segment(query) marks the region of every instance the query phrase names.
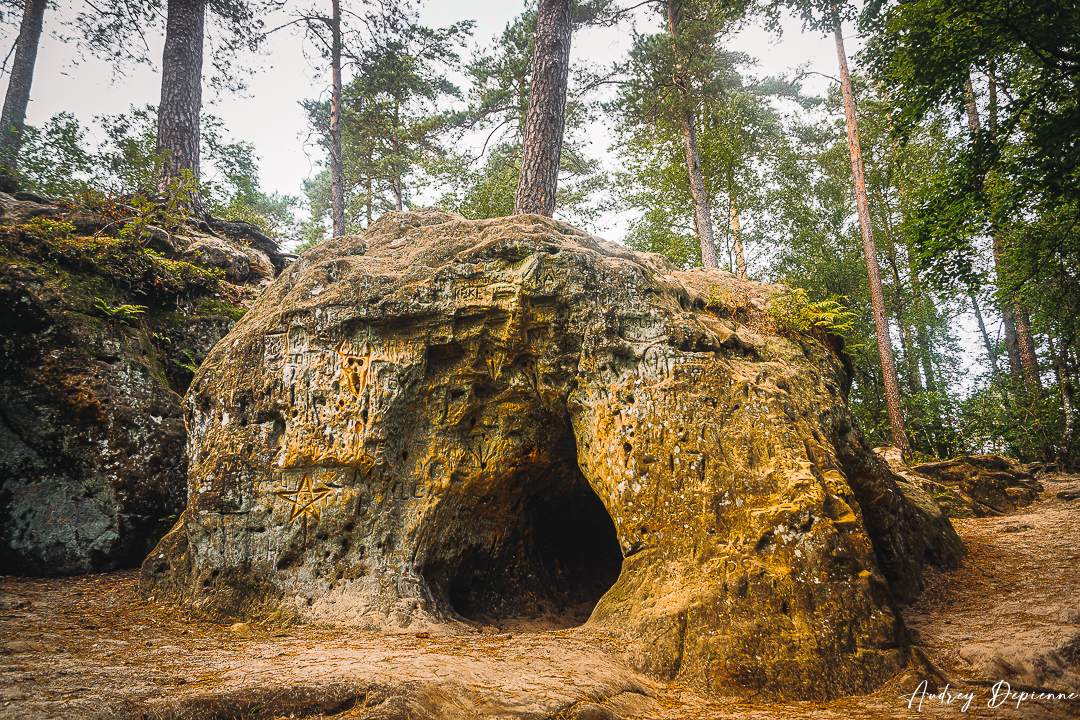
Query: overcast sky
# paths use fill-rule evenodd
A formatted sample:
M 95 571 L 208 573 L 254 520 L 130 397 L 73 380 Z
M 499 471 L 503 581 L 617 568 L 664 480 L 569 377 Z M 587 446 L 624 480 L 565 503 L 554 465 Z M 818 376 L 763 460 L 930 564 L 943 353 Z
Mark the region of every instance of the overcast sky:
M 308 123 L 297 101 L 328 95 L 328 75 L 304 55 L 302 38 L 283 31 L 271 36 L 263 55 L 239 59 L 256 68 L 245 94 L 215 96 L 210 91 L 203 92 L 208 111 L 223 119 L 228 137 L 252 142 L 260 159 L 260 177 L 263 190 L 301 196 L 303 180 L 316 174 L 319 152 L 308 140 Z M 58 41 L 53 33 L 63 30 L 57 12 L 48 11 L 32 89 L 27 121 L 38 126 L 57 112 L 70 111 L 86 126 L 95 115 L 121 113 L 131 105 L 158 104 L 160 92 L 159 64 L 163 37 L 149 35 L 149 56 L 154 63 L 127 69 L 125 75 L 117 75 L 110 64 L 88 57 L 80 61 L 73 46 Z M 760 75 L 782 73 L 808 62 L 813 70 L 830 75 L 836 75 L 836 57 L 833 42 L 817 33 L 803 34 L 797 21 L 787 22 L 782 39 L 753 26 L 734 35 L 728 48 L 741 50 L 761 60 Z M 465 18 L 476 21 L 473 43 L 484 46 L 523 10 L 524 3 L 507 0 L 480 2 L 444 0 L 427 2 L 421 9 L 424 23 L 440 27 Z M 628 47 L 629 29 L 587 29 L 574 34 L 572 60 L 586 59 L 607 66 L 622 58 Z M 597 154 L 605 153 L 610 142 L 605 132 L 598 132 L 592 151 Z M 807 85 L 821 93 L 829 81 L 816 75 Z M 851 36 L 849 54 L 857 48 L 857 39 Z M 275 18 L 266 23 L 271 27 L 281 21 Z M 617 232 L 618 221 L 608 227 Z
M 260 178 L 263 191 L 302 196 L 302 182 L 318 173 L 319 152 L 309 140 L 307 121 L 297 101 L 328 96 L 328 78 L 324 69 L 305 58 L 301 37 L 284 32 L 273 35 L 261 56 L 241 59 L 257 69 L 245 94 L 218 96 L 204 92 L 208 111 L 223 119 L 228 137 L 253 143 L 260 160 Z M 129 69 L 120 77 L 110 64 L 90 58 L 78 61 L 74 48 L 57 40 L 53 33 L 62 30 L 57 14 L 50 9 L 47 15 L 28 110 L 28 123 L 39 125 L 57 112 L 70 111 L 87 127 L 95 115 L 123 113 L 130 105 L 158 104 L 160 93 L 159 66 L 163 36 L 149 36 L 151 64 Z M 780 37 L 754 25 L 737 32 L 726 44 L 729 49 L 742 51 L 760 60 L 756 75 L 782 75 L 805 63 L 813 73 L 803 84 L 808 92 L 824 93 L 838 69 L 834 40 L 819 33 L 804 33 L 796 19 L 787 19 Z M 525 7 L 522 1 L 429 0 L 421 9 L 424 23 L 441 27 L 464 18 L 476 21 L 473 44 L 485 46 Z M 628 49 L 629 29 L 586 29 L 574 34 L 571 60 L 590 60 L 605 66 L 621 59 Z M 602 221 L 594 231 L 619 242 L 627 219 L 615 216 Z M 591 152 L 602 156 L 612 141 L 604 128 L 598 128 Z M 849 25 L 845 39 L 850 59 L 863 45 Z M 971 355 L 976 344 L 972 328 L 961 328 Z

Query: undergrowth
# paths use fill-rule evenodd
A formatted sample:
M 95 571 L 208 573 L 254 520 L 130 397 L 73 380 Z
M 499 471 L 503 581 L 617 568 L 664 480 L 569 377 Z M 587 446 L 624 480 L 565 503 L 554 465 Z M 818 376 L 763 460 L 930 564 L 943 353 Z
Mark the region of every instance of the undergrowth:
M 0 227 L 0 249 L 47 263 L 57 263 L 72 269 L 97 273 L 113 281 L 117 286 L 159 301 L 192 296 L 218 294 L 235 302 L 240 300 L 243 290 L 224 281 L 224 272 L 215 268 L 207 269 L 182 261 L 169 259 L 149 248 L 143 247 L 138 236 L 113 237 L 102 233 L 93 236 L 76 234 L 73 226 L 69 223 L 41 218 L 35 218 L 24 225 Z

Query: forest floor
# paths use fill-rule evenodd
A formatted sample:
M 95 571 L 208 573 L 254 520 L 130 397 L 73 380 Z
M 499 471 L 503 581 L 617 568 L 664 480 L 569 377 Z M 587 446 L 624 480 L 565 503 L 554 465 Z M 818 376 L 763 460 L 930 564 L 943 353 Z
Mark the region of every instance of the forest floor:
M 933 573 L 921 600 L 903 611 L 915 649 L 908 671 L 870 695 L 825 702 L 759 702 L 743 698 L 707 700 L 684 688 L 656 683 L 622 666 L 612 640 L 576 629 L 532 632 L 520 627 L 487 628 L 471 637 L 378 636 L 336 627 L 296 626 L 276 628 L 218 625 L 187 619 L 179 608 L 136 598 L 137 571 L 61 579 L 0 577 L 0 720 L 62 718 L 310 718 L 314 720 L 485 717 L 597 720 L 630 719 L 752 718 L 762 720 L 916 717 L 1080 719 L 1080 700 L 1050 700 L 995 694 L 994 684 L 1006 680 L 1013 693 L 1053 690 L 1080 693 L 1080 500 L 1058 499 L 1061 491 L 1080 491 L 1080 476 L 1047 476 L 1038 502 L 1018 513 L 1004 517 L 953 521 L 971 553 L 959 570 Z

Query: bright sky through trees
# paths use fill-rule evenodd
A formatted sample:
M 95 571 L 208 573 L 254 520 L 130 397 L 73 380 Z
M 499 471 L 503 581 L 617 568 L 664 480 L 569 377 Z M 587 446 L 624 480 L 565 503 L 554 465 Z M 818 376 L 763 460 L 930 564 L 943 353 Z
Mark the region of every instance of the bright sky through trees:
M 307 117 L 298 101 L 324 93 L 329 98 L 329 74 L 318 60 L 303 57 L 303 43 L 298 36 L 283 32 L 272 36 L 263 55 L 241 60 L 256 69 L 243 96 L 216 95 L 208 89 L 204 94 L 205 108 L 223 120 L 229 137 L 253 143 L 260 158 L 260 182 L 265 191 L 302 196 L 302 181 L 317 174 L 321 150 L 316 146 Z M 60 13 L 48 16 L 43 34 L 26 122 L 38 126 L 58 112 L 70 111 L 87 127 L 95 115 L 122 113 L 130 105 L 137 107 L 158 103 L 160 91 L 159 63 L 163 38 L 149 33 L 147 40 L 153 43 L 147 56 L 155 59 L 154 66 L 125 67 L 123 76 L 115 74 L 110 64 L 88 57 L 79 61 L 73 45 L 59 42 L 52 34 L 59 30 Z M 756 72 L 762 75 L 782 73 L 807 62 L 810 70 L 832 76 L 836 75 L 831 39 L 817 33 L 803 34 L 797 20 L 786 21 L 784 37 L 778 39 L 760 27 L 748 27 L 734 38 L 730 49 L 743 51 L 762 61 Z M 443 0 L 428 3 L 421 8 L 421 21 L 435 28 L 464 19 L 475 19 L 474 43 L 486 44 L 524 9 L 524 2 Z M 588 60 L 606 67 L 623 57 L 629 46 L 628 29 L 584 28 L 575 33 L 570 62 Z M 612 140 L 605 129 L 598 129 L 592 152 L 601 156 Z M 804 81 L 809 92 L 824 92 L 830 80 L 813 74 Z M 618 237 L 621 223 L 614 217 L 607 224 L 612 238 Z M 269 18 L 267 28 L 279 25 Z M 643 11 L 638 18 L 652 17 Z

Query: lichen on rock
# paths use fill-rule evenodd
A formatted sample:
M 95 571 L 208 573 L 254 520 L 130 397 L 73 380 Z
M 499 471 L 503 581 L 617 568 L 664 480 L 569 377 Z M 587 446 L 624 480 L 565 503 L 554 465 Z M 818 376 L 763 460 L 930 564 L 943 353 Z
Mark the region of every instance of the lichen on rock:
M 917 595 L 925 563 L 954 564 L 964 548 L 935 502 L 894 476 L 863 440 L 844 401 L 844 363 L 822 331 L 778 333 L 768 325 L 768 303 L 782 288 L 744 281 L 715 270 L 681 271 L 660 256 L 630 252 L 556 221 L 529 215 L 483 221 L 427 210 L 384 215 L 363 237 L 340 237 L 306 252 L 262 297 L 203 363 L 185 400 L 189 462 L 189 503 L 183 520 L 143 565 L 143 591 L 209 608 L 245 583 L 267 587 L 282 607 L 314 620 L 347 622 L 381 631 L 459 632 L 467 623 L 596 604 L 585 627 L 619 639 L 634 667 L 712 692 L 749 691 L 796 697 L 830 697 L 874 688 L 907 661 L 897 602 Z
M 185 432 L 180 400 L 195 367 L 230 328 L 244 308 L 228 297 L 243 297 L 247 291 L 220 281 L 216 274 L 143 248 L 143 238 L 108 236 L 117 225 L 96 212 L 22 193 L 11 196 L 0 193 L 0 574 L 63 575 L 105 571 L 138 565 L 174 523 L 186 504 Z M 235 250 L 247 260 L 253 249 L 243 246 Z M 263 252 L 260 267 L 274 268 Z

